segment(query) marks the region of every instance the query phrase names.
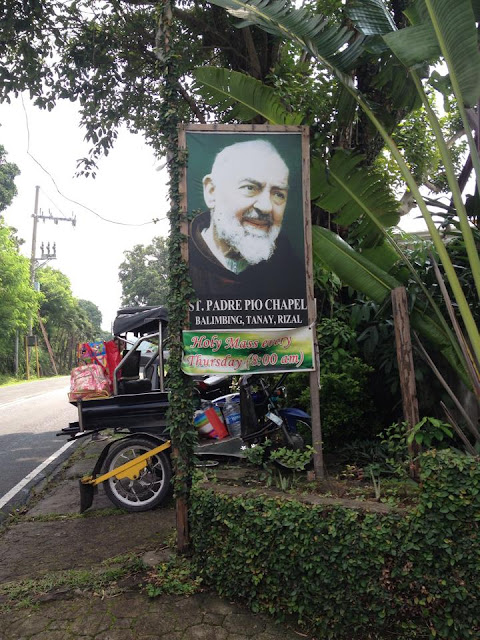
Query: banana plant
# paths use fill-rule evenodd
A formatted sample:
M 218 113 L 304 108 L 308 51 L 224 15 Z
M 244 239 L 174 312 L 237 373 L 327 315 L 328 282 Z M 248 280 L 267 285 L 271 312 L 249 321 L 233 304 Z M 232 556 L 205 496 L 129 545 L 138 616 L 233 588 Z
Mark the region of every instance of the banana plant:
M 365 35 L 379 39 L 382 47 L 389 48 L 406 66 L 426 107 L 432 128 L 436 135 L 442 159 L 457 210 L 474 280 L 480 296 L 480 262 L 447 148 L 435 115 L 427 103 L 422 84 L 415 71 L 418 65 L 443 59 L 447 66 L 460 110 L 480 98 L 480 84 L 477 80 L 480 64 L 474 11 L 471 0 L 456 0 L 454 12 L 450 0 L 419 0 L 409 16 L 413 26 L 396 31 L 384 2 L 380 0 L 363 0 L 352 4 L 350 18 L 359 22 L 359 28 Z M 418 186 L 395 143 L 378 117 L 374 107 L 355 86 L 347 72 L 349 67 L 357 58 L 366 41 L 349 39 L 341 26 L 331 26 L 320 16 L 311 17 L 304 9 L 295 9 L 281 0 L 270 2 L 263 0 L 210 0 L 214 4 L 224 7 L 231 14 L 242 19 L 239 27 L 254 24 L 268 32 L 298 44 L 322 66 L 336 76 L 343 86 L 365 113 L 380 134 L 398 165 L 404 179 L 422 213 L 438 253 L 468 335 L 476 363 L 480 362 L 480 334 L 447 251 Z M 480 165 L 474 143 L 471 150 L 478 179 Z
M 399 259 L 396 254 L 385 253 L 383 246 L 367 252 L 359 253 L 335 233 L 321 227 L 315 226 L 312 231 L 312 244 L 314 261 L 322 264 L 333 271 L 345 284 L 363 293 L 379 305 L 386 301 L 393 289 L 405 284 L 391 275 L 387 270 Z M 462 353 L 452 333 L 444 321 L 436 315 L 431 315 L 416 303 L 410 313 L 410 320 L 413 328 L 442 354 L 452 367 L 468 386 L 469 380 Z
M 312 184 L 311 193 L 312 201 L 325 210 L 335 215 L 335 223 L 346 226 L 358 221 L 355 231 L 361 254 L 348 247 L 344 241 L 330 233 L 324 234 L 324 229 L 314 228 L 314 261 L 322 264 L 348 284 L 378 302 L 383 301 L 393 288 L 402 284 L 389 276 L 388 271 L 401 258 L 410 268 L 410 272 L 424 292 L 436 315 L 435 319 L 425 316 L 418 308 L 414 310 L 416 329 L 442 353 L 463 380 L 467 381 L 461 350 L 444 317 L 401 248 L 386 230 L 399 221 L 398 204 L 390 190 L 373 169 L 362 165 L 363 156 L 338 149 L 328 163 L 323 158 L 313 157 L 311 165 Z M 194 71 L 194 77 L 198 85 L 204 88 L 203 95 L 214 106 L 224 109 L 239 105 L 237 114 L 243 113 L 247 120 L 260 113 L 272 124 L 300 123 L 299 115 L 287 112 L 270 87 L 266 87 L 256 79 L 227 69 L 211 67 L 202 67 Z M 379 300 L 377 287 L 378 281 L 383 283 L 382 295 Z M 365 276 L 375 270 L 378 280 Z M 393 245 L 391 249 L 382 241 L 386 239 Z

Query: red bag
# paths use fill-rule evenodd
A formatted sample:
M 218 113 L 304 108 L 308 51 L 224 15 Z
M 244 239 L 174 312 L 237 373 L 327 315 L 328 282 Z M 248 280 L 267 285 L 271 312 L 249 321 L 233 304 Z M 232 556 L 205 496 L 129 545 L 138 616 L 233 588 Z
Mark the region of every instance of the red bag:
M 118 345 L 115 340 L 111 340 L 104 343 L 105 347 L 106 355 L 106 362 L 107 374 L 112 384 L 113 384 L 113 376 L 115 369 L 121 361 L 122 357 Z M 119 372 L 117 372 L 117 376 L 119 377 Z

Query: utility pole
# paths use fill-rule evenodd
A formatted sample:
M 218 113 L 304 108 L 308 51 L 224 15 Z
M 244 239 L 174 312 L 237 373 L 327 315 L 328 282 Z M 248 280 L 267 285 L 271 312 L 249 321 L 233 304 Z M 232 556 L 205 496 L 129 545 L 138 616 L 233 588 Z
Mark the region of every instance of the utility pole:
M 39 193 L 40 187 L 36 185 L 35 190 L 34 214 L 32 214 L 33 220 L 32 243 L 30 265 L 30 281 L 32 289 L 36 289 L 35 284 L 35 275 L 36 269 L 44 265 L 49 261 L 56 258 L 56 244 L 54 241 L 51 251 L 50 242 L 46 244 L 46 251 L 43 241 L 40 247 L 41 249 L 41 256 L 36 258 L 37 232 L 38 220 L 50 220 L 57 224 L 64 221 L 72 223 L 72 226 L 76 227 L 76 217 L 69 218 L 53 216 L 49 210 L 49 215 L 45 215 L 39 212 Z M 30 355 L 29 350 L 30 346 L 36 345 L 36 337 L 33 336 L 33 319 L 30 315 L 29 322 L 29 331 L 26 345 L 27 379 L 29 378 L 29 368 Z M 42 329 L 49 353 L 51 357 L 54 370 L 56 373 L 56 366 L 53 360 L 53 354 L 43 326 Z M 38 363 L 37 365 L 37 374 L 38 372 Z M 42 265 L 39 261 L 43 261 Z
M 33 218 L 32 247 L 31 251 L 30 272 L 30 283 L 32 288 L 34 287 L 35 267 L 36 257 L 36 246 L 37 230 L 38 214 L 39 192 L 40 187 L 36 185 L 35 190 L 35 198 Z M 30 316 L 29 325 L 29 335 L 32 336 L 32 331 L 33 323 L 32 316 Z

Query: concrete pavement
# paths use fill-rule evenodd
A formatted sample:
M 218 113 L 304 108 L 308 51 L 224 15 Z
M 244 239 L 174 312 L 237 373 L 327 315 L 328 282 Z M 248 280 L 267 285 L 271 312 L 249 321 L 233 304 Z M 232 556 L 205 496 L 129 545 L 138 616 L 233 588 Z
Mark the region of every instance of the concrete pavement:
M 129 514 L 116 510 L 100 490 L 89 513 L 79 515 L 78 479 L 92 469 L 95 460 L 104 443 L 88 442 L 74 453 L 72 464 L 57 475 L 42 493 L 6 523 L 0 537 L 0 640 L 248 640 L 296 640 L 309 637 L 292 627 L 277 624 L 266 616 L 253 614 L 240 603 L 230 602 L 182 578 L 181 571 L 175 574 L 176 558 L 171 548 L 175 525 L 175 515 L 173 502 L 159 509 L 143 513 Z M 146 585 L 158 572 L 158 567 L 169 563 L 173 567 L 171 583 L 164 594 L 154 598 L 147 596 Z

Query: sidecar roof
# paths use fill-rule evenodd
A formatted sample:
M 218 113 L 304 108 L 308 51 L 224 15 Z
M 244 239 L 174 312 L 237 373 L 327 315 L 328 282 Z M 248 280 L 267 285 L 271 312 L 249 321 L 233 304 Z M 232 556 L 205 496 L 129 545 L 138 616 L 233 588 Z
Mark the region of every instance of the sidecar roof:
M 167 310 L 163 307 L 134 307 L 119 309 L 113 324 L 113 334 L 116 336 L 128 333 L 132 333 L 137 336 L 158 332 L 159 328 L 159 323 L 162 322 L 162 328 L 165 328 L 168 322 Z

